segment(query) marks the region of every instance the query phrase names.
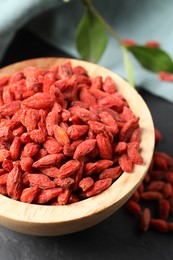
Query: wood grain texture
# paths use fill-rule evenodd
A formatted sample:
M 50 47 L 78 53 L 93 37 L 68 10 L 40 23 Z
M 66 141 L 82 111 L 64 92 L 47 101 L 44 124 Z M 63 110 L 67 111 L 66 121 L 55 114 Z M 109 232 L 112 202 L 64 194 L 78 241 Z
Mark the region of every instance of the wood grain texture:
M 124 96 L 135 115 L 140 117 L 140 126 L 142 130 L 141 147 L 141 154 L 144 159 L 144 165 L 135 165 L 133 173 L 128 173 L 124 172 L 107 190 L 96 196 L 70 205 L 60 206 L 51 206 L 28 204 L 12 200 L 0 194 L 0 224 L 6 227 L 16 231 L 28 234 L 50 236 L 61 235 L 82 230 L 92 226 L 104 220 L 120 208 L 129 198 L 134 192 L 143 179 L 148 169 L 152 157 L 154 146 L 154 130 L 152 118 L 149 109 L 142 98 L 135 89 L 130 86 L 127 82 L 117 75 L 107 69 L 91 63 L 72 59 L 58 58 L 40 58 L 36 59 L 23 61 L 0 69 L 0 76 L 5 75 L 10 75 L 17 71 L 21 70 L 25 67 L 30 66 L 35 66 L 38 68 L 48 68 L 71 60 L 72 66 L 80 65 L 86 68 L 90 76 L 102 75 L 103 78 L 109 75 L 113 78 L 117 86 L 118 91 Z

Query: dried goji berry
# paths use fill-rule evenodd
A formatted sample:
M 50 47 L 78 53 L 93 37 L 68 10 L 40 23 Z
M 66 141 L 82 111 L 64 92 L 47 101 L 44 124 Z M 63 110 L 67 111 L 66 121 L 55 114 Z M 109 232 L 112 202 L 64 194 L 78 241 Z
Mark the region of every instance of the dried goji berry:
M 7 104 L 2 105 L 0 108 L 0 112 L 1 116 L 11 116 L 15 114 L 21 107 L 21 101 L 19 100 L 15 100 Z
M 69 161 L 62 165 L 59 170 L 59 177 L 61 178 L 65 178 L 71 176 L 73 174 L 78 170 L 80 166 L 80 162 L 77 160 L 69 160 Z
M 160 218 L 163 219 L 167 219 L 169 215 L 170 211 L 170 206 L 169 202 L 165 199 L 161 199 L 159 202 L 159 206 L 158 206 Z
M 160 192 L 156 191 L 146 191 L 141 194 L 141 198 L 148 201 L 155 200 L 159 200 L 163 198 L 163 196 Z
M 53 136 L 54 131 L 53 130 L 53 126 L 57 124 L 58 122 L 59 116 L 57 112 L 58 111 L 56 111 L 52 109 L 53 110 L 49 112 L 46 118 L 46 127 L 48 134 L 48 135 Z
M 132 172 L 133 168 L 133 164 L 131 160 L 126 153 L 125 153 L 121 155 L 118 160 L 119 164 L 121 167 L 123 171 L 128 172 Z
M 3 160 L 9 158 L 10 156 L 10 151 L 6 149 L 0 149 L 0 162 L 3 162 Z
M 7 192 L 6 184 L 2 185 L 0 185 L 0 194 L 4 195 L 8 195 Z
M 84 175 L 87 176 L 91 175 L 92 174 L 96 171 L 97 167 L 97 162 L 92 162 L 94 163 L 90 162 L 86 162 L 84 165 Z
M 125 142 L 118 142 L 115 147 L 114 150 L 115 153 L 121 154 L 125 152 L 126 152 L 127 147 L 127 143 Z
M 40 171 L 41 172 L 51 178 L 58 178 L 59 176 L 59 169 L 56 167 L 54 166 L 50 167 L 51 166 L 44 168 L 44 167 L 39 169 Z
M 169 171 L 165 173 L 165 177 L 168 182 L 172 184 L 173 184 L 173 171 Z
M 114 96 L 110 94 L 110 95 L 107 96 L 98 100 L 98 105 L 108 108 L 110 108 L 114 107 L 118 110 L 116 111 L 122 111 L 124 104 L 124 102 L 120 99 L 118 97 L 114 97 Z
M 161 44 L 157 41 L 148 41 L 145 43 L 146 47 L 158 48 L 160 45 Z
M 160 170 L 154 170 L 156 169 L 153 170 L 149 172 L 149 177 L 150 175 L 151 179 L 156 180 L 163 180 L 165 177 L 165 172 Z
M 168 72 L 162 71 L 158 73 L 158 75 L 160 79 L 160 80 L 165 81 L 173 81 L 173 74 Z
M 22 170 L 25 172 L 32 172 L 32 166 L 34 162 L 34 159 L 29 156 L 24 156 L 26 157 L 22 157 L 20 162 Z
M 54 181 L 58 187 L 59 186 L 64 190 L 72 188 L 71 187 L 74 183 L 75 182 L 73 178 L 71 177 L 67 177 L 62 179 L 58 177 L 59 178 L 55 178 Z
M 141 213 L 141 207 L 138 202 L 137 202 L 133 200 L 128 200 L 128 202 L 126 202 L 125 207 L 131 212 L 136 215 L 142 214 Z
M 7 126 L 2 126 L 0 129 L 0 140 L 7 141 L 5 140 L 10 140 L 12 137 L 12 133 L 9 127 Z
M 125 141 L 125 142 L 129 140 L 133 132 L 138 126 L 138 124 L 139 118 L 135 117 L 136 118 L 133 118 L 126 122 L 121 129 L 119 134 L 120 140 L 121 141 Z
M 102 77 L 103 76 L 96 76 L 92 78 L 91 79 L 91 85 L 90 90 L 93 89 L 101 89 L 102 87 L 103 82 Z
M 2 95 L 3 103 L 6 104 L 7 104 L 13 101 L 13 94 L 10 90 L 9 86 L 5 86 L 3 89 Z
M 127 149 L 127 153 L 130 160 L 135 164 L 139 165 L 143 164 L 143 159 L 139 152 L 139 150 L 140 149 L 136 148 L 135 144 L 136 146 L 136 142 L 130 142 L 129 144 L 128 142 Z
M 164 187 L 165 184 L 164 181 L 153 181 L 150 183 L 149 184 L 147 187 L 147 190 L 152 191 L 161 191 Z
M 165 220 L 157 219 L 151 219 L 150 222 L 150 227 L 151 227 L 156 230 L 162 232 L 168 232 L 168 225 Z
M 28 132 L 32 131 L 32 130 L 36 129 L 39 118 L 39 114 L 37 110 L 35 109 L 29 108 L 27 109 L 23 109 L 20 117 L 21 122 L 26 128 Z
M 116 86 L 115 82 L 113 80 L 110 76 L 107 76 L 103 82 L 102 89 L 103 87 L 103 90 L 107 93 L 111 93 L 109 94 L 115 93 L 117 89 Z
M 65 190 L 58 196 L 58 202 L 60 205 L 64 205 L 68 203 L 69 198 L 71 194 L 71 190 L 67 190 L 69 189 Z
M 54 188 L 50 188 L 39 191 L 36 196 L 34 200 L 35 200 L 36 203 L 40 204 L 44 204 L 53 199 L 56 197 L 57 197 L 64 191 L 62 190 L 64 189 L 60 188 L 52 187 Z
M 54 101 L 52 97 L 51 98 L 50 94 L 42 92 L 39 92 L 35 94 L 30 97 L 29 97 L 22 102 L 22 105 L 24 105 L 31 108 L 38 109 L 50 109 L 53 105 Z
M 77 159 L 86 155 L 91 152 L 94 148 L 96 144 L 96 140 L 94 139 L 90 139 L 92 140 L 86 140 L 79 144 L 76 149 L 73 156 L 74 159 Z
M 35 198 L 38 191 L 38 186 L 33 186 L 35 187 L 30 187 L 23 189 L 22 194 L 21 192 L 20 200 L 23 202 L 27 203 L 31 203 Z
M 100 134 L 99 133 L 96 137 L 97 143 L 97 145 L 99 149 L 100 156 L 102 159 L 106 159 L 111 160 L 113 155 L 113 152 L 112 147 L 110 143 L 109 139 Z
M 113 161 L 111 160 L 104 159 L 96 161 L 96 170 L 95 168 L 94 173 L 100 173 L 104 170 L 108 168 L 113 165 Z
M 134 118 L 134 115 L 132 111 L 129 107 L 125 106 L 124 105 L 122 113 L 120 115 L 122 119 L 122 120 L 126 122 L 131 119 Z
M 84 87 L 82 88 L 81 89 L 79 94 L 79 98 L 80 100 L 88 105 L 88 107 L 91 105 L 97 104 L 96 98 L 92 95 L 86 87 Z
M 87 70 L 83 67 L 79 65 L 77 66 L 76 66 L 73 68 L 72 69 L 74 74 L 81 75 L 87 75 Z
M 69 144 L 65 144 L 63 148 L 63 151 L 64 155 L 69 157 L 73 156 L 74 150 L 76 150 L 72 147 L 73 146 Z
M 47 137 L 43 145 L 45 149 L 46 149 L 49 154 L 54 154 L 62 152 L 63 149 L 61 145 L 60 146 L 60 142 L 59 144 L 56 139 L 52 137 Z
M 26 130 L 24 126 L 22 125 L 18 127 L 19 128 L 14 129 L 12 133 L 13 133 L 13 136 L 18 136 L 19 137 L 24 133 L 25 133 Z
M 46 138 L 46 135 L 39 129 L 35 129 L 31 131 L 29 137 L 30 135 L 31 140 L 37 143 L 41 143 L 40 144 L 45 142 Z
M 159 151 L 155 151 L 154 156 L 154 157 L 157 156 L 164 159 L 166 162 L 168 166 L 173 166 L 173 158 L 164 152 L 162 151 L 163 152 Z
M 79 138 L 87 133 L 89 127 L 86 125 L 72 125 L 68 127 L 67 132 L 68 135 L 71 140 L 75 140 L 79 139 Z
M 12 170 L 13 166 L 13 161 L 10 159 L 4 159 L 2 163 L 2 167 L 5 171 L 10 172 Z
M 22 156 L 27 157 L 25 156 L 34 157 L 32 156 L 36 155 L 40 148 L 40 145 L 36 143 L 32 142 L 30 144 L 30 142 L 26 144 L 23 149 Z
M 9 81 L 11 85 L 12 84 L 15 83 L 23 79 L 24 79 L 24 73 L 22 71 L 18 71 L 16 72 L 11 76 Z
M 0 185 L 3 185 L 7 183 L 7 181 L 8 173 L 3 173 L 5 174 L 0 175 Z
M 2 76 L 0 79 L 0 90 L 1 88 L 1 87 L 5 86 L 8 82 L 10 77 L 11 76 Z
M 137 127 L 139 128 L 134 129 L 134 130 L 130 138 L 130 142 L 136 142 L 140 143 L 141 141 L 141 128 Z
M 94 196 L 100 193 L 104 190 L 108 188 L 112 183 L 112 178 L 106 178 L 108 179 L 99 180 L 94 183 L 93 186 L 90 187 L 86 192 L 86 196 L 89 197 Z
M 29 173 L 28 175 L 28 179 L 31 186 L 37 186 L 42 189 L 56 188 L 54 187 L 56 186 L 55 182 L 54 182 L 47 176 L 43 174 L 37 173 Z
M 165 171 L 168 169 L 168 164 L 166 159 L 162 157 L 161 157 L 156 153 L 153 158 L 154 158 L 154 165 L 155 169 L 157 169 Z
M 41 148 L 43 149 L 40 149 L 36 155 L 35 154 L 34 158 L 36 161 L 46 156 L 47 154 L 48 156 L 48 153 L 46 149 L 45 148 Z
M 73 189 L 74 191 L 78 190 L 79 186 L 79 183 L 82 178 L 84 166 L 84 161 L 80 160 L 80 166 L 78 170 L 74 172 L 73 176 L 74 182 Z
M 163 188 L 162 193 L 165 198 L 168 198 L 172 196 L 173 192 L 173 188 L 171 183 L 165 183 Z
M 32 141 L 29 133 L 27 132 L 23 133 L 20 137 L 21 143 L 27 144 L 28 143 Z
M 99 180 L 100 179 L 112 178 L 114 180 L 116 179 L 121 175 L 122 171 L 121 167 L 119 166 L 115 166 L 117 167 L 114 167 L 103 170 L 99 176 Z
M 118 125 L 116 121 L 114 119 L 109 113 L 104 111 L 105 112 L 100 113 L 99 115 L 101 119 L 102 122 L 107 125 L 111 127 L 110 129 L 113 134 L 115 135 L 117 134 L 119 130 Z
M 55 166 L 57 165 L 58 167 L 64 158 L 64 155 L 60 153 L 58 154 L 52 154 L 46 155 L 38 160 L 39 161 L 34 162 L 33 167 L 35 168 L 46 167 L 55 165 Z
M 79 187 L 84 191 L 88 190 L 94 183 L 94 180 L 90 177 L 86 177 L 82 179 L 79 183 Z
M 126 38 L 126 39 L 123 40 L 123 44 L 126 46 L 135 46 L 136 44 L 136 42 L 134 40 Z
M 93 113 L 85 108 L 79 108 L 76 113 L 76 114 L 79 118 L 80 119 L 84 122 L 86 122 L 90 120 L 95 121 L 99 120 L 98 119 L 98 117 Z
M 54 125 L 53 129 L 54 135 L 55 138 L 60 145 L 64 146 L 66 144 L 70 143 L 70 140 L 67 134 L 63 128 L 57 125 Z
M 151 218 L 151 212 L 149 208 L 145 208 L 141 214 L 140 217 L 139 222 L 139 226 L 140 230 L 145 231 L 147 231 L 149 227 Z
M 141 194 L 142 194 L 144 190 L 144 185 L 142 181 L 141 183 L 138 187 L 137 190 L 141 196 Z
M 99 89 L 93 88 L 91 87 L 89 90 L 90 92 L 97 100 L 105 97 L 109 95 L 109 94 Z
M 12 199 L 17 200 L 20 198 L 22 191 L 22 183 L 23 185 L 22 178 L 22 172 L 19 161 L 18 163 L 17 161 L 14 165 L 13 169 L 8 173 L 6 186 L 7 188 L 7 193 Z
M 104 133 L 105 129 L 105 125 L 99 122 L 90 120 L 89 119 L 88 124 L 90 128 L 90 131 L 91 129 L 93 133 L 96 134 Z

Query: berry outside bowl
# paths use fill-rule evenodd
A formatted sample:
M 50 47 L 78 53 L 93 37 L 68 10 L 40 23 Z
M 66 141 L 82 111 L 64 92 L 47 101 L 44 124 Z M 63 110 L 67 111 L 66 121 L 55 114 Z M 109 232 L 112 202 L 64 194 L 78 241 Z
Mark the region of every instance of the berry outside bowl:
M 142 130 L 140 148 L 141 146 L 141 154 L 144 161 L 143 165 L 135 165 L 132 173 L 123 172 L 121 176 L 107 189 L 101 193 L 97 195 L 72 204 L 60 206 L 56 206 L 29 204 L 14 200 L 0 194 L 0 224 L 10 229 L 23 233 L 42 236 L 54 236 L 67 234 L 79 231 L 93 226 L 102 221 L 118 210 L 127 201 L 137 188 L 142 181 L 149 167 L 153 153 L 154 145 L 154 130 L 152 118 L 149 109 L 142 98 L 133 87 L 130 86 L 124 79 L 107 69 L 97 65 L 83 61 L 73 59 L 57 58 L 40 58 L 19 62 L 0 69 L 0 76 L 7 75 L 12 75 L 14 72 L 19 71 L 28 66 L 35 66 L 38 68 L 48 68 L 64 63 L 71 60 L 72 66 L 82 65 L 88 72 L 89 76 L 101 75 L 104 79 L 108 75 L 112 77 L 116 84 L 118 90 L 124 97 L 135 115 L 140 117 L 139 123 Z

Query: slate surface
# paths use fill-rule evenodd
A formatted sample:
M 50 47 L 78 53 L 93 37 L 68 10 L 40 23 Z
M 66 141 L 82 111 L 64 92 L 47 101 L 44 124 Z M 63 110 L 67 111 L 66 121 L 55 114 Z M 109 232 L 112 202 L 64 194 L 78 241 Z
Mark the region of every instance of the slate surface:
M 150 230 L 144 234 L 138 231 L 137 224 L 134 217 L 122 207 L 120 210 L 101 223 L 87 230 L 72 234 L 59 237 L 38 237 L 22 234 L 12 231 L 0 226 L 0 260 L 57 260 L 76 260 L 80 259 L 87 260 L 99 260 L 106 259 L 111 260 L 115 259 L 119 260 L 134 260 L 138 259 L 145 260 L 173 260 L 173 255 L 172 238 L 173 234 L 163 234 Z M 45 44 L 32 34 L 22 29 L 18 34 L 10 46 L 6 55 L 0 65 L 1 67 L 20 60 L 36 57 L 51 56 L 69 56 L 64 53 L 53 48 Z M 163 150 L 173 156 L 173 123 L 172 119 L 173 109 L 173 104 L 154 96 L 139 88 L 138 89 L 139 93 L 141 94 L 148 105 L 152 114 L 155 126 L 163 133 L 164 137 L 157 149 Z

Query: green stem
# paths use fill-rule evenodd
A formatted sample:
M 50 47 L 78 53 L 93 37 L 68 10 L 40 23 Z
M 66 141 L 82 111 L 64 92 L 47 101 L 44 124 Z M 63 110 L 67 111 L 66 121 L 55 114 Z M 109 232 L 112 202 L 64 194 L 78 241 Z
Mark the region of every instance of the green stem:
M 96 9 L 93 5 L 92 2 L 92 0 L 81 0 L 86 7 L 87 8 L 92 12 L 94 16 L 98 19 L 107 32 L 109 32 L 112 37 L 118 42 L 121 47 L 123 55 L 125 66 L 127 78 L 129 83 L 133 86 L 134 86 L 134 76 L 133 67 L 128 55 L 128 51 L 126 47 L 124 45 L 121 39 L 120 38 L 112 28 L 107 22 Z
M 122 46 L 123 44 L 120 38 L 119 37 L 111 27 L 106 21 L 100 14 L 92 4 L 91 0 L 82 0 L 82 1 L 84 4 L 94 15 L 98 19 L 105 29 L 105 30 L 109 32 L 116 41 Z
M 135 87 L 134 77 L 134 73 L 133 66 L 129 57 L 127 48 L 125 46 L 121 46 L 123 54 L 125 66 L 126 73 L 128 80 L 128 81 L 131 85 L 131 86 Z

